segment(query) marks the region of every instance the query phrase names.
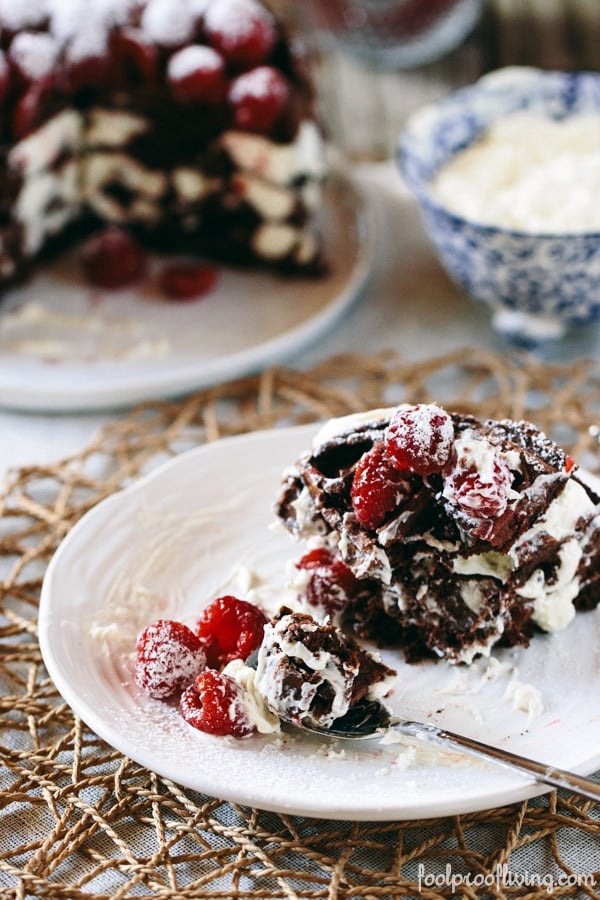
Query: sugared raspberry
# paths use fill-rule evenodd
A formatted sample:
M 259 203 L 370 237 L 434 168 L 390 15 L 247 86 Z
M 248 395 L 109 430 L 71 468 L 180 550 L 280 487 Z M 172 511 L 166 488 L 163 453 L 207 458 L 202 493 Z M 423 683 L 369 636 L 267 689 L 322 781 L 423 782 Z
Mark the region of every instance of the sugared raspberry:
M 238 682 L 230 676 L 208 668 L 198 676 L 193 684 L 185 690 L 180 699 L 180 711 L 184 719 L 192 726 L 204 732 L 215 735 L 224 736 L 230 735 L 236 738 L 244 738 L 253 734 L 255 730 L 244 709 L 242 688 Z
M 454 437 L 454 429 L 451 417 L 445 411 L 435 404 L 419 404 L 414 406 L 398 409 L 393 415 L 387 430 L 385 440 L 385 449 L 393 465 L 399 469 L 425 476 L 441 471 L 450 458 Z
M 228 93 L 228 101 L 233 111 L 235 125 L 241 129 L 263 134 L 269 133 L 282 114 L 288 103 L 290 92 L 288 82 L 280 72 L 271 66 L 260 66 L 238 77 L 231 83 Z
M 443 490 L 443 496 L 474 520 L 496 519 L 504 513 L 508 505 L 512 487 L 513 477 L 507 461 L 494 448 L 488 447 L 483 448 L 483 441 L 473 441 L 460 444 L 456 466 L 446 478 Z M 478 454 L 477 445 L 482 448 Z
M 114 60 L 112 60 L 110 42 L 106 31 L 103 27 L 79 28 L 70 38 L 64 51 L 65 59 L 65 69 L 64 76 L 66 87 L 70 92 L 75 93 L 91 88 L 110 83 L 113 75 Z
M 360 583 L 342 560 L 338 559 L 326 548 L 316 548 L 305 553 L 297 564 L 297 569 L 310 571 L 310 575 L 304 594 L 304 598 L 309 605 L 321 608 L 327 613 L 332 615 L 345 609 L 360 589 Z
M 145 84 L 154 82 L 157 74 L 159 58 L 156 46 L 147 39 L 141 30 L 132 28 L 118 29 L 114 34 L 112 52 L 121 77 L 121 81 Z
M 86 278 L 96 286 L 111 290 L 123 288 L 140 280 L 145 272 L 146 264 L 146 257 L 141 247 L 129 234 L 117 228 L 110 228 L 89 239 L 81 250 L 81 262 Z
M 196 632 L 205 651 L 209 668 L 220 669 L 233 659 L 246 659 L 261 643 L 267 619 L 260 609 L 252 604 L 230 595 L 226 595 L 215 600 L 205 609 L 197 621 Z
M 387 457 L 382 443 L 377 443 L 358 462 L 355 471 L 351 491 L 351 498 L 353 509 L 358 520 L 365 527 L 374 529 L 382 525 L 388 513 L 392 512 L 411 492 L 410 482 L 406 476 L 391 464 Z
M 206 659 L 200 640 L 191 629 L 181 622 L 167 619 L 159 619 L 144 628 L 138 637 L 136 648 L 135 679 L 138 686 L 153 698 L 165 700 L 179 693 L 189 686 L 205 667 Z
M 170 58 L 167 68 L 167 78 L 173 97 L 180 103 L 195 103 L 218 104 L 224 101 L 227 91 L 227 82 L 224 59 L 218 52 L 210 47 L 201 45 L 190 45 L 177 52 Z
M 239 69 L 249 69 L 259 65 L 267 60 L 277 41 L 277 29 L 273 17 L 264 7 L 252 0 L 213 0 L 206 10 L 204 17 L 204 29 L 209 42 L 224 56 L 230 65 Z
M 158 284 L 163 295 L 169 299 L 182 301 L 200 298 L 209 292 L 215 285 L 219 274 L 217 268 L 201 263 L 173 263 L 164 266 L 158 276 Z

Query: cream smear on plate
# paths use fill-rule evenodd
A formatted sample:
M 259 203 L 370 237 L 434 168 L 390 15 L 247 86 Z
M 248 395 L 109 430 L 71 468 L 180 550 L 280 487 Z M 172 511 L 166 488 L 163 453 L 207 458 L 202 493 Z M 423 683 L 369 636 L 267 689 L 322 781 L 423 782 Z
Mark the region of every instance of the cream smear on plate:
M 557 120 L 523 109 L 500 119 L 474 143 L 454 156 L 437 174 L 431 184 L 432 194 L 444 207 L 472 221 L 534 233 L 579 233 L 600 231 L 600 208 L 596 201 L 600 188 L 600 114 L 579 114 Z

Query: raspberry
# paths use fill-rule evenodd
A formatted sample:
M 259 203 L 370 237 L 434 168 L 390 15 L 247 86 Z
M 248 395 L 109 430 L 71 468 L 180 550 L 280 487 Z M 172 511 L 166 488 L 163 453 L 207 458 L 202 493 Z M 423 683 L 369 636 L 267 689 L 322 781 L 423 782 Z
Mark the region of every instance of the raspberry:
M 160 289 L 164 296 L 174 300 L 190 300 L 198 298 L 209 292 L 214 286 L 218 277 L 218 270 L 213 267 L 199 263 L 178 263 L 165 266 L 159 274 L 158 281 Z
M 159 619 L 144 628 L 138 637 L 136 648 L 135 679 L 138 686 L 153 698 L 164 700 L 184 690 L 205 667 L 206 659 L 199 639 L 190 628 L 180 622 L 167 619 Z
M 233 659 L 245 659 L 260 645 L 267 620 L 261 610 L 249 602 L 228 595 L 216 599 L 205 609 L 197 621 L 196 632 L 206 653 L 207 662 L 210 668 L 220 669 Z
M 424 476 L 441 471 L 450 458 L 454 437 L 454 429 L 451 417 L 436 404 L 420 404 L 406 408 L 399 408 L 392 417 L 385 437 L 385 449 L 393 465 L 400 470 L 406 470 Z
M 227 83 L 224 58 L 215 50 L 207 46 L 190 45 L 175 53 L 169 61 L 167 68 L 167 78 L 173 97 L 180 103 L 197 103 L 218 104 L 224 100 L 227 92 Z
M 230 65 L 239 69 L 250 69 L 266 61 L 274 47 L 277 40 L 277 31 L 274 19 L 269 12 L 253 0 L 218 0 L 212 2 L 206 11 L 204 19 L 205 34 L 212 46 L 222 54 Z
M 505 459 L 492 450 L 493 456 L 480 467 L 466 460 L 459 460 L 459 464 L 448 477 L 442 494 L 473 520 L 495 519 L 502 515 L 507 507 L 513 480 L 511 471 Z
M 228 101 L 233 111 L 235 125 L 242 129 L 263 134 L 269 133 L 282 114 L 288 103 L 290 92 L 288 82 L 279 71 L 269 66 L 260 66 L 238 77 L 231 83 L 228 93 Z
M 132 28 L 124 29 L 116 31 L 113 40 L 113 52 L 117 69 L 119 70 L 124 81 L 144 84 L 152 82 L 156 79 L 158 68 L 158 54 L 156 46 L 149 42 L 140 30 Z
M 342 560 L 336 559 L 332 553 L 325 548 L 318 548 L 305 553 L 297 564 L 297 569 L 310 571 L 310 577 L 306 588 L 305 599 L 308 604 L 324 609 L 327 613 L 332 615 L 345 609 L 351 600 L 358 592 L 360 588 L 360 583 Z
M 94 285 L 107 289 L 120 289 L 141 279 L 145 271 L 146 261 L 144 252 L 133 238 L 125 232 L 116 228 L 109 228 L 89 240 L 84 246 L 81 253 L 81 263 L 87 279 Z
M 187 723 L 200 730 L 214 735 L 225 736 L 230 735 L 237 738 L 249 737 L 255 730 L 244 709 L 242 687 L 231 676 L 208 669 L 198 675 L 194 683 L 185 690 L 180 699 L 180 712 Z
M 353 508 L 358 521 L 367 528 L 376 529 L 383 523 L 388 513 L 396 509 L 400 502 L 412 493 L 409 479 L 389 462 L 382 443 L 378 443 L 362 456 L 355 469 L 351 491 L 351 499 Z

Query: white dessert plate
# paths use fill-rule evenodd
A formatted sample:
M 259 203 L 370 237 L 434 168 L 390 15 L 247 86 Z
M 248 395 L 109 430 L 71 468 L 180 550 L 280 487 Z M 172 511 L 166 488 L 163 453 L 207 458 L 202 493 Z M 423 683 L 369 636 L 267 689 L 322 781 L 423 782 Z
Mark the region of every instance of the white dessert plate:
M 372 266 L 374 247 L 372 215 L 359 188 L 339 175 L 327 186 L 321 225 L 329 267 L 325 278 L 295 277 L 222 267 L 216 287 L 203 297 L 192 302 L 169 302 L 160 296 L 151 279 L 134 289 L 111 292 L 92 290 L 81 274 L 76 250 L 4 297 L 0 311 L 0 407 L 36 411 L 75 411 L 109 409 L 157 398 L 174 396 L 259 370 L 263 366 L 289 359 L 325 335 L 361 295 Z
M 234 437 L 182 454 L 132 486 L 96 506 L 74 527 L 51 560 L 43 586 L 39 622 L 40 640 L 45 663 L 61 694 L 90 728 L 131 759 L 184 786 L 221 799 L 284 813 L 353 820 L 389 820 L 444 816 L 500 806 L 542 793 L 543 788 L 522 776 L 409 742 L 391 744 L 331 742 L 307 735 L 256 736 L 240 741 L 210 736 L 188 726 L 172 706 L 147 698 L 136 688 L 132 676 L 137 632 L 152 620 L 165 616 L 193 622 L 203 606 L 225 592 L 259 599 L 272 609 L 293 598 L 287 582 L 286 563 L 299 557 L 302 550 L 281 527 L 273 528 L 272 504 L 278 492 L 281 472 L 307 447 L 315 428 L 311 426 Z M 397 686 L 390 700 L 392 708 L 552 764 L 587 774 L 600 768 L 600 655 L 600 612 L 580 613 L 564 632 L 536 636 L 528 650 L 504 650 L 465 669 L 434 661 L 408 667 L 398 652 L 385 652 L 384 659 L 398 670 Z

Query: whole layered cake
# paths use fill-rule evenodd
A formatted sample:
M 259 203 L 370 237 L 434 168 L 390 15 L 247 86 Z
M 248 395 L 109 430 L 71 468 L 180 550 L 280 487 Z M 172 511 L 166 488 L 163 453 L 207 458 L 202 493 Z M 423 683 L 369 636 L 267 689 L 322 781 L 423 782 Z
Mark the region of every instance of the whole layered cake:
M 271 11 L 254 0 L 0 0 L 1 197 L 0 250 L 0 286 L 22 278 L 40 256 L 107 223 L 129 229 L 157 248 L 182 251 L 237 264 L 264 264 L 290 271 L 321 271 L 321 249 L 313 218 L 320 201 L 319 188 L 324 169 L 320 136 L 313 116 L 313 97 L 302 59 L 294 52 L 292 43 Z
M 319 432 L 312 445 L 286 473 L 276 513 L 293 536 L 310 543 L 297 568 L 304 578 L 301 594 L 307 606 L 320 607 L 323 615 L 337 616 L 346 628 L 389 645 L 403 647 L 409 660 L 432 656 L 466 664 L 497 645 L 527 645 L 535 631 L 556 631 L 567 626 L 577 611 L 597 606 L 600 570 L 600 497 L 580 475 L 575 462 L 529 421 L 485 420 L 446 411 L 433 403 L 367 412 L 330 422 Z

